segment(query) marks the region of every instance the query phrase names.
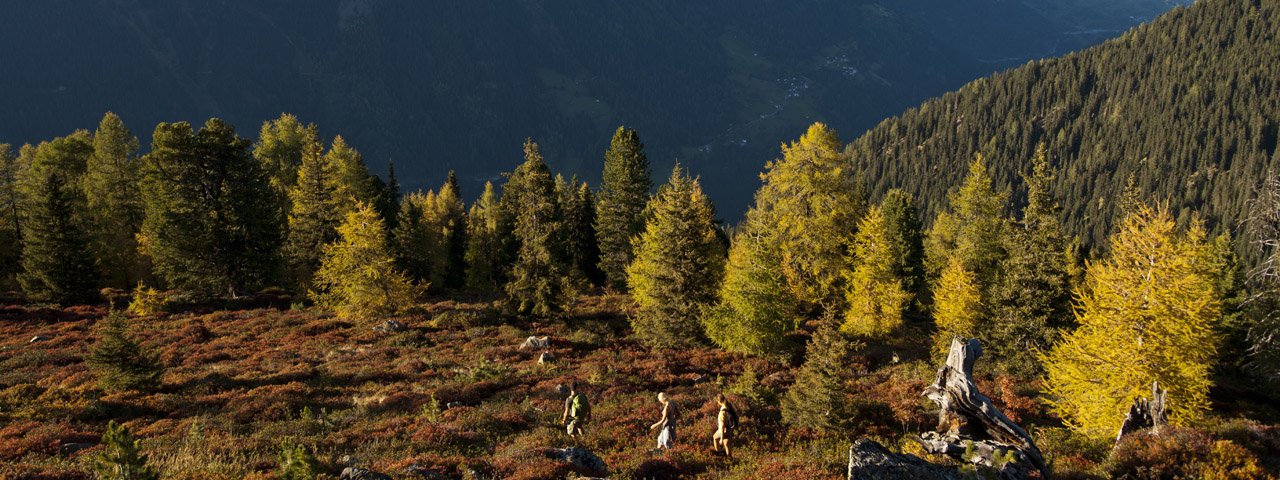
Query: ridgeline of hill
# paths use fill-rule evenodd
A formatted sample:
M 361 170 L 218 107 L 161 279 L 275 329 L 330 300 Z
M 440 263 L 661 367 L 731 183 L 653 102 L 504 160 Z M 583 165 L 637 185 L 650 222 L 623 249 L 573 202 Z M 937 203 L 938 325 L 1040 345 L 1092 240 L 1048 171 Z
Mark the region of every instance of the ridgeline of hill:
M 1037 143 L 1045 143 L 1055 166 L 1054 198 L 1062 205 L 1066 228 L 1093 245 L 1100 245 L 1111 225 L 1117 203 L 1131 178 L 1144 199 L 1167 201 L 1183 222 L 1199 211 L 1216 230 L 1235 228 L 1261 178 L 1280 161 L 1276 140 L 1280 133 L 1280 1 L 1207 0 L 1169 14 L 1102 45 L 1057 59 L 1034 62 L 972 83 L 887 120 L 848 146 L 846 152 L 877 194 L 898 186 L 915 194 L 929 219 L 945 204 L 947 191 L 959 183 L 975 154 L 984 154 L 997 180 L 1013 187 L 1015 207 L 1024 204 L 1021 174 L 1027 172 Z
M 612 130 L 622 123 L 641 131 L 659 171 L 666 171 L 677 158 L 698 173 L 718 179 L 707 186 L 726 217 L 735 219 L 749 201 L 761 166 L 776 155 L 778 142 L 820 119 L 851 135 L 902 109 L 998 69 L 1092 45 L 1168 9 L 1167 0 L 981 1 L 906 0 L 893 2 L 810 0 L 802 2 L 544 2 L 439 4 L 341 0 L 304 3 L 56 1 L 0 4 L 0 18 L 12 19 L 0 33 L 0 62 L 7 72 L 0 81 L 0 143 L 33 143 L 91 125 L 106 111 L 114 111 L 132 126 L 220 117 L 252 133 L 260 122 L 286 111 L 348 138 L 380 173 L 391 159 L 408 190 L 438 185 L 450 169 L 456 170 L 467 198 L 477 197 L 485 179 L 495 179 L 519 160 L 519 142 L 529 135 L 542 144 L 553 167 L 596 183 L 598 163 Z

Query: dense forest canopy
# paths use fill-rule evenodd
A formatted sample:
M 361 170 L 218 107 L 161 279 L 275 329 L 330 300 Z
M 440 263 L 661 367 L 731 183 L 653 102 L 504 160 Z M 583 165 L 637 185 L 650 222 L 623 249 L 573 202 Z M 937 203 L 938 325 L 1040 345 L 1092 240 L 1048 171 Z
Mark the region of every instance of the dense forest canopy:
M 1234 230 L 1262 177 L 1276 166 L 1280 111 L 1280 2 L 1214 0 L 1176 11 L 1095 48 L 1055 59 L 1035 62 L 972 83 L 887 120 L 848 146 L 846 152 L 874 193 L 902 187 L 919 197 L 927 219 L 939 211 L 949 190 L 964 176 L 966 164 L 978 154 L 984 154 L 998 183 L 1013 186 L 1014 206 L 1023 204 L 1021 175 L 1027 172 L 1036 146 L 1044 142 L 1059 181 L 1053 185 L 1053 197 L 1062 204 L 1066 230 L 1098 246 L 1113 226 L 1117 205 L 1131 181 L 1135 195 L 1167 202 L 1183 225 L 1198 211 L 1215 231 Z
M 514 167 L 521 157 L 509 147 L 530 136 L 542 141 L 551 167 L 597 184 L 604 139 L 621 123 L 645 133 L 657 172 L 667 172 L 678 158 L 693 173 L 717 178 L 705 187 L 727 217 L 737 217 L 750 201 L 759 169 L 777 153 L 778 142 L 820 119 L 850 136 L 905 108 L 999 69 L 1095 44 L 1170 8 L 1169 0 L 1044 0 L 951 2 L 942 0 L 768 2 L 759 0 L 731 2 L 393 2 L 362 0 L 326 0 L 311 2 L 130 2 L 57 0 L 0 4 L 0 18 L 24 20 L 0 28 L 0 62 L 8 73 L 0 78 L 0 142 L 21 146 L 89 126 L 108 110 L 135 126 L 218 117 L 244 128 L 288 111 L 360 146 L 373 170 L 383 175 L 390 159 L 409 190 L 440 185 L 449 170 L 457 170 L 462 189 L 475 195 L 485 182 Z

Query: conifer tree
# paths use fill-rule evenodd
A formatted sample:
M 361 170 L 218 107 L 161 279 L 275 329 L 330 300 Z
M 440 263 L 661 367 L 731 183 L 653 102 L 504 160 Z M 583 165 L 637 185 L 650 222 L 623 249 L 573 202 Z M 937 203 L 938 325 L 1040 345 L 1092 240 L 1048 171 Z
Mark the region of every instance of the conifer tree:
M 837 431 L 853 420 L 852 402 L 846 394 L 850 377 L 848 364 L 855 347 L 841 332 L 828 324 L 817 329 L 806 348 L 805 361 L 796 374 L 795 381 L 781 402 L 782 421 L 789 426 L 825 432 Z
M 1054 342 L 1060 329 L 1069 326 L 1071 318 L 1071 301 L 1067 251 L 1058 218 L 1060 211 L 1050 195 L 1052 176 L 1045 149 L 1041 145 L 1034 156 L 1032 174 L 1026 178 L 1028 203 L 1024 209 L 1021 222 L 1011 225 L 1010 234 L 1005 237 L 1007 255 L 1001 262 L 999 282 L 992 291 L 992 312 L 990 324 L 977 333 L 997 359 L 1017 373 L 1030 376 L 1040 372 L 1035 352 L 1046 349 Z
M 0 143 L 0 286 L 8 286 L 16 279 L 16 275 L 21 269 L 21 253 L 22 247 L 21 222 L 19 218 L 19 195 L 18 180 L 20 176 L 18 158 L 12 152 L 9 144 Z
M 91 139 L 87 132 L 80 131 L 71 135 L 42 143 L 34 149 L 30 166 L 25 169 L 22 182 L 23 232 L 22 272 L 17 278 L 27 295 L 35 300 L 65 304 L 86 302 L 95 299 L 99 274 L 92 252 L 92 242 L 86 229 L 86 202 L 80 183 L 92 152 Z
M 313 144 L 320 142 L 316 124 L 303 125 L 294 114 L 284 113 L 276 119 L 264 122 L 260 130 L 258 139 L 253 149 L 253 156 L 259 161 L 262 170 L 268 177 L 272 186 L 281 196 L 283 200 L 288 201 L 289 191 L 293 189 L 299 174 L 299 170 Z
M 130 288 L 143 278 L 148 267 L 138 251 L 136 236 L 141 227 L 144 213 L 138 185 L 139 165 L 137 154 L 139 143 L 119 117 L 112 113 L 106 113 L 93 137 L 93 153 L 88 159 L 83 185 L 86 198 L 89 218 L 93 220 L 89 226 L 104 285 L 115 288 Z
M 152 466 L 148 464 L 148 457 L 141 453 L 141 441 L 134 436 L 125 425 L 118 424 L 112 419 L 103 435 L 101 443 L 104 447 L 94 458 L 94 469 L 99 480 L 157 480 L 161 477 Z
M 567 257 L 569 262 L 571 282 L 578 289 L 600 284 L 604 281 L 602 273 L 599 269 L 599 249 L 596 232 L 596 212 L 595 197 L 588 185 L 574 177 L 567 181 L 557 174 L 557 193 L 563 206 L 565 219 L 564 230 L 567 237 Z
M 281 442 L 279 479 L 284 480 L 314 480 L 320 467 L 313 453 L 305 445 L 296 442 L 288 437 Z
M 503 195 L 504 202 L 510 199 L 509 207 L 515 212 L 513 234 L 518 240 L 518 254 L 505 288 L 509 309 L 520 314 L 545 316 L 560 312 L 566 303 L 566 276 L 567 272 L 566 249 L 562 228 L 563 213 L 556 194 L 554 180 L 539 151 L 537 144 L 527 139 L 524 145 L 525 161 L 513 174 Z
M 855 225 L 865 212 L 866 202 L 846 162 L 840 155 L 841 144 L 834 131 L 823 123 L 814 123 L 799 140 L 782 146 L 782 158 L 769 163 L 762 177 L 764 183 L 757 194 L 755 208 L 768 218 L 767 223 L 777 230 L 776 237 L 782 252 L 782 265 L 792 291 L 806 305 L 839 305 L 843 300 L 842 274 L 850 268 L 849 250 L 855 231 Z
M 841 332 L 870 337 L 887 335 L 899 327 L 912 300 L 910 293 L 904 287 L 905 279 L 899 274 L 898 264 L 906 255 L 905 246 L 892 237 L 886 220 L 880 207 L 872 207 L 859 223 L 852 248 L 856 266 L 845 281 L 848 286 L 847 301 L 848 306 Z
M 439 233 L 428 221 L 426 210 L 430 208 L 429 203 L 434 203 L 434 192 L 425 194 L 419 191 L 404 196 L 400 203 L 400 210 L 397 220 L 397 226 L 393 232 L 393 247 L 398 267 L 419 284 L 429 282 L 436 267 L 434 254 L 440 242 Z M 430 195 L 431 201 L 427 201 Z
M 702 333 L 698 315 L 701 309 L 715 302 L 725 262 L 723 249 L 714 222 L 714 210 L 709 199 L 703 192 L 698 179 L 689 177 L 677 164 L 668 181 L 648 204 L 649 219 L 644 232 L 636 241 L 635 259 L 627 269 L 629 287 L 636 309 L 631 321 L 635 334 L 650 347 L 659 348 L 691 344 L 700 341 Z
M 85 361 L 96 373 L 100 388 L 110 391 L 128 390 L 133 391 L 151 391 L 158 387 L 163 369 L 157 354 L 146 350 L 134 339 L 130 331 L 129 319 L 118 310 L 112 310 L 103 320 L 103 325 L 98 328 L 97 339 Z
M 893 189 L 886 193 L 881 202 L 881 209 L 889 243 L 898 246 L 893 249 L 901 256 L 892 260 L 892 271 L 902 282 L 904 291 L 913 298 L 907 314 L 920 315 L 928 303 L 928 287 L 925 276 L 923 237 L 922 227 L 915 201 L 911 195 L 899 189 Z
M 1221 335 L 1214 329 L 1221 318 L 1221 298 L 1213 277 L 1207 273 L 1205 253 L 1210 246 L 1200 225 L 1193 225 L 1188 231 L 1179 232 L 1168 210 L 1142 207 L 1126 216 L 1119 230 L 1111 237 L 1109 258 L 1089 264 L 1076 311 L 1079 328 L 1062 338 L 1044 358 L 1052 407 L 1063 417 L 1069 427 L 1089 437 L 1099 439 L 1113 437 L 1134 398 L 1148 395 L 1153 381 L 1168 390 L 1168 414 L 1171 425 L 1190 425 L 1199 419 L 1209 407 L 1210 370 L 1214 363 Z
M 474 202 L 469 211 L 467 224 L 468 230 L 465 258 L 466 270 L 466 286 L 468 290 L 481 293 L 490 293 L 496 291 L 502 276 L 498 270 L 500 266 L 496 261 L 501 254 L 503 246 L 498 236 L 498 226 L 500 210 L 498 199 L 491 182 L 486 182 L 482 195 Z
M 232 126 L 218 119 L 211 119 L 197 132 L 186 122 L 158 124 L 153 135 L 151 152 L 145 156 L 141 189 L 146 212 L 142 229 L 142 248 L 151 257 L 155 272 L 172 286 L 202 297 L 249 291 L 267 286 L 278 273 L 284 211 L 277 202 L 262 200 L 274 196 L 268 177 L 248 152 L 249 142 L 237 136 Z
M 436 196 L 431 222 L 438 233 L 439 243 L 434 253 L 437 258 L 438 268 L 433 272 L 432 283 L 450 289 L 459 289 L 465 286 L 466 266 L 465 260 L 466 242 L 466 209 L 455 174 L 451 171 Z
M 337 194 L 336 168 L 323 157 L 321 142 L 315 141 L 305 147 L 301 163 L 297 170 L 297 178 L 289 192 L 291 209 L 288 215 L 288 236 L 283 250 L 292 283 L 302 293 L 311 287 L 311 280 L 320 263 L 322 248 L 337 238 L 337 228 L 342 219 L 340 212 L 344 207 L 344 202 Z
M 982 156 L 978 155 L 969 165 L 969 172 L 961 186 L 948 195 L 949 211 L 939 214 L 926 241 L 927 265 L 931 277 L 936 278 L 947 267 L 951 257 L 956 256 L 968 271 L 973 272 L 984 291 L 993 284 L 996 278 L 999 264 L 1005 254 L 1002 240 L 1006 227 L 1003 214 L 1009 195 L 1007 191 L 996 191 Z
M 738 232 L 730 248 L 724 280 L 719 293 L 720 302 L 705 311 L 702 317 L 703 325 L 708 338 L 724 350 L 753 355 L 779 355 L 784 353 L 786 334 L 798 327 L 800 317 L 797 311 L 797 303 L 787 287 L 787 282 L 781 268 L 781 253 L 777 242 L 769 235 L 771 230 L 755 224 L 758 220 L 749 215 L 746 228 Z
M 342 201 L 342 209 L 339 213 L 344 216 L 354 210 L 356 203 L 361 202 L 371 205 L 381 214 L 386 214 L 379 207 L 378 203 L 386 188 L 379 185 L 380 180 L 370 173 L 359 152 L 349 145 L 342 136 L 338 134 L 332 141 L 329 149 L 325 155 L 326 160 L 333 166 L 336 177 L 337 192 Z
M 316 291 L 311 294 L 321 305 L 334 309 L 340 318 L 359 319 L 395 314 L 413 305 L 420 289 L 395 266 L 395 260 L 390 251 L 385 223 L 371 205 L 361 202 L 345 218 L 338 230 L 338 239 L 323 248 L 324 256 L 315 278 Z
M 621 126 L 615 131 L 605 155 L 603 178 L 597 206 L 596 233 L 599 240 L 599 268 L 603 273 L 608 287 L 621 291 L 626 289 L 627 268 L 634 258 L 633 241 L 645 228 L 644 210 L 652 187 L 650 168 L 639 137 L 634 130 Z
M 976 275 L 965 267 L 963 261 L 956 257 L 952 257 L 947 266 L 942 272 L 934 291 L 934 302 L 933 315 L 937 330 L 935 334 L 935 353 L 945 354 L 952 338 L 957 336 L 969 338 L 973 338 L 985 313 L 980 289 Z
M 396 176 L 393 161 L 387 160 L 388 175 L 387 180 L 384 184 L 377 176 L 373 176 L 373 180 L 375 184 L 381 187 L 381 192 L 377 202 L 377 209 L 387 223 L 388 229 L 393 231 L 397 225 L 401 196 L 401 186 Z M 452 170 L 450 173 L 452 178 Z

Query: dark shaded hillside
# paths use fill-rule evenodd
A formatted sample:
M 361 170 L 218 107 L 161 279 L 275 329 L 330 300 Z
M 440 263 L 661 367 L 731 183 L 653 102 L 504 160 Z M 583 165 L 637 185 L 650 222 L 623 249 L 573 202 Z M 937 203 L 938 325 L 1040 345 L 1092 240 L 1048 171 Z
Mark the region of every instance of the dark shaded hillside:
M 975 82 L 887 120 L 849 146 L 847 151 L 877 193 L 899 186 L 917 194 L 929 218 L 944 206 L 947 190 L 958 184 L 975 153 L 984 153 L 998 180 L 1015 186 L 1015 203 L 1021 204 L 1021 177 L 1038 142 L 1046 143 L 1059 172 L 1054 194 L 1062 205 L 1069 230 L 1096 244 L 1103 239 L 1130 176 L 1144 197 L 1167 200 L 1183 222 L 1198 210 L 1218 229 L 1236 226 L 1258 180 L 1280 160 L 1277 150 L 1280 109 L 1280 1 L 1207 0 L 1157 19 L 1101 46 L 1055 60 L 1037 62 Z
M 1085 0 L 1066 2 L 984 0 L 960 4 L 935 0 L 890 2 L 811 0 L 800 2 L 593 2 L 441 3 L 326 0 L 315 2 L 150 2 L 53 0 L 44 2 L 8 2 L 1 7 L 0 52 L 0 142 L 34 142 L 93 125 L 105 110 L 115 111 L 145 139 L 157 122 L 223 117 L 252 137 L 261 122 L 287 110 L 320 125 L 326 135 L 344 133 L 378 170 L 391 158 L 407 188 L 438 185 L 448 169 L 459 169 L 465 193 L 472 197 L 482 182 L 515 165 L 521 140 L 531 135 L 543 145 L 554 168 L 596 179 L 608 134 L 621 122 L 639 129 L 660 172 L 678 157 L 696 172 L 718 178 L 707 185 L 730 219 L 749 201 L 760 165 L 776 154 L 778 141 L 796 136 L 808 123 L 821 118 L 849 136 L 906 107 L 996 69 L 1090 45 L 1167 8 L 1166 0 L 1131 0 L 1100 6 Z

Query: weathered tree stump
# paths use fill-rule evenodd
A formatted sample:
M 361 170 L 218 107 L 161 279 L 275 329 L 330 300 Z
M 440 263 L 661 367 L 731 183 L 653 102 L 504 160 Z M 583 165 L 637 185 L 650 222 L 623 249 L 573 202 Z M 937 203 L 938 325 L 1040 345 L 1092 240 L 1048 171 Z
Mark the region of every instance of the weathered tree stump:
M 1167 403 L 1167 390 L 1159 388 L 1158 382 L 1152 382 L 1152 399 L 1140 398 L 1135 398 L 1134 403 L 1126 415 L 1114 443 L 1118 445 L 1122 437 L 1135 432 L 1150 429 L 1156 434 L 1168 423 L 1166 409 Z
M 924 395 L 940 406 L 938 430 L 921 435 L 920 441 L 927 452 L 943 454 L 964 462 L 996 469 L 1006 478 L 1029 478 L 1035 473 L 1047 475 L 1043 456 L 1026 431 L 1012 421 L 995 407 L 988 397 L 980 393 L 973 379 L 973 366 L 982 351 L 978 340 L 955 337 L 952 342 L 946 362 L 938 372 L 935 382 L 924 390 Z

